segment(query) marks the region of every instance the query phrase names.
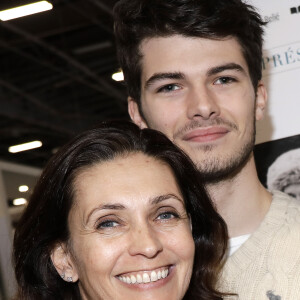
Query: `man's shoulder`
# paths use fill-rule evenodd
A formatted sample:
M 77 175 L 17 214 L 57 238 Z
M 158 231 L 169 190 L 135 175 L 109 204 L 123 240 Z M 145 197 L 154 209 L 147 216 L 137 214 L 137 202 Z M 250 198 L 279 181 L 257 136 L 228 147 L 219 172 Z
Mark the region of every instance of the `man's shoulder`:
M 261 225 L 251 236 L 227 261 L 224 267 L 221 278 L 219 283 L 222 291 L 233 292 L 238 294 L 240 300 L 251 299 L 287 299 L 289 300 L 300 299 L 300 291 L 298 287 L 300 280 L 300 202 L 299 201 L 281 192 L 276 191 L 272 191 L 273 197 L 271 206 Z
M 272 196 L 273 200 L 277 200 L 277 199 L 281 201 L 290 202 L 294 202 L 296 203 L 300 202 L 300 201 L 298 201 L 294 198 L 283 192 L 277 190 L 273 190 L 269 192 L 273 193 L 272 194 Z
M 257 256 L 266 257 L 270 257 L 274 255 L 274 261 L 285 257 L 285 254 L 280 252 L 292 253 L 294 258 L 300 259 L 300 202 L 286 194 L 279 191 L 272 191 L 272 202 L 270 208 L 262 222 L 255 232 L 253 232 L 248 240 L 228 259 L 227 263 L 230 265 L 234 262 L 239 262 L 240 266 L 244 265 L 246 270 L 255 260 L 257 263 Z M 246 263 L 242 265 L 241 260 Z M 273 251 L 275 247 L 277 250 Z
M 278 191 L 272 191 L 273 198 L 271 208 L 275 211 L 276 211 L 280 212 L 286 221 L 300 223 L 300 201 L 282 192 Z M 299 232 L 300 230 L 300 226 L 299 228 Z

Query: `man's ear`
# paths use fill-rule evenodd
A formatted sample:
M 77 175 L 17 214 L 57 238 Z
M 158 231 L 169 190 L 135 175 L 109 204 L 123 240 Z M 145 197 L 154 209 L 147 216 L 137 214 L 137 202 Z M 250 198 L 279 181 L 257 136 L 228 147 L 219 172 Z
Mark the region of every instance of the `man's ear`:
M 76 282 L 78 279 L 78 273 L 69 251 L 64 243 L 57 243 L 51 252 L 51 259 L 54 266 L 57 271 L 63 280 L 70 282 Z
M 131 97 L 128 97 L 128 112 L 132 121 L 142 129 L 148 127 L 142 116 L 141 116 L 137 102 Z
M 256 98 L 256 110 L 255 114 L 256 118 L 257 121 L 262 119 L 264 116 L 265 109 L 267 105 L 267 101 L 268 97 L 266 88 L 263 82 L 261 81 L 259 81 L 257 89 Z

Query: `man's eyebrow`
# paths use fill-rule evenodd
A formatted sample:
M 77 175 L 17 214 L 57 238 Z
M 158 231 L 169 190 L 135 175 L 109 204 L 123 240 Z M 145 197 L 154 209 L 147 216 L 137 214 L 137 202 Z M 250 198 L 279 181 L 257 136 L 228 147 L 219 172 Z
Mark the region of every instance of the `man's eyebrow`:
M 159 203 L 169 199 L 172 198 L 177 200 L 183 204 L 184 204 L 184 202 L 181 198 L 174 194 L 170 193 L 170 194 L 161 195 L 153 198 L 150 200 L 150 202 L 152 205 L 159 204 Z
M 92 215 L 94 212 L 102 210 L 124 210 L 125 208 L 125 206 L 121 204 L 116 203 L 114 204 L 104 204 L 97 207 L 91 210 L 88 215 L 86 219 L 86 223 L 88 223 L 89 219 Z
M 173 79 L 180 80 L 185 79 L 185 77 L 183 73 L 179 72 L 168 72 L 166 73 L 156 73 L 151 76 L 145 83 L 144 89 L 145 88 L 146 90 L 150 86 L 155 82 L 161 80 L 169 79 Z
M 235 70 L 243 73 L 247 73 L 246 72 L 242 66 L 238 64 L 234 63 L 229 63 L 227 64 L 226 64 L 210 68 L 207 72 L 206 74 L 208 77 L 214 75 L 215 75 L 221 72 L 228 70 Z

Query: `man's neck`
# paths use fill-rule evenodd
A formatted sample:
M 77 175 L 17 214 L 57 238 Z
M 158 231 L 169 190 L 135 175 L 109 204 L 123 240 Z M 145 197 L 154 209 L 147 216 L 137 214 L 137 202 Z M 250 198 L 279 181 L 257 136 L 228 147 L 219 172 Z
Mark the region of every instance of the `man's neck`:
M 263 187 L 258 178 L 253 155 L 251 157 L 247 163 L 235 177 L 230 179 L 221 181 L 216 184 L 212 184 L 207 186 L 213 201 L 216 206 L 218 211 L 227 224 L 230 238 L 246 234 L 251 234 L 257 229 L 268 211 L 271 203 L 272 197 L 270 193 Z

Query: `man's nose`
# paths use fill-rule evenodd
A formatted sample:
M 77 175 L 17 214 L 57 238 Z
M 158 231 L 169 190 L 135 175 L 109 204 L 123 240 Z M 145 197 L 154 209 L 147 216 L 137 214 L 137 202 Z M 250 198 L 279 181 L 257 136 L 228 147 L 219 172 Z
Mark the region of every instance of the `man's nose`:
M 220 114 L 220 108 L 217 102 L 216 96 L 207 87 L 203 86 L 201 87 L 195 87 L 189 91 L 186 99 L 187 103 L 187 115 L 190 120 L 200 118 L 206 120 L 218 117 Z

